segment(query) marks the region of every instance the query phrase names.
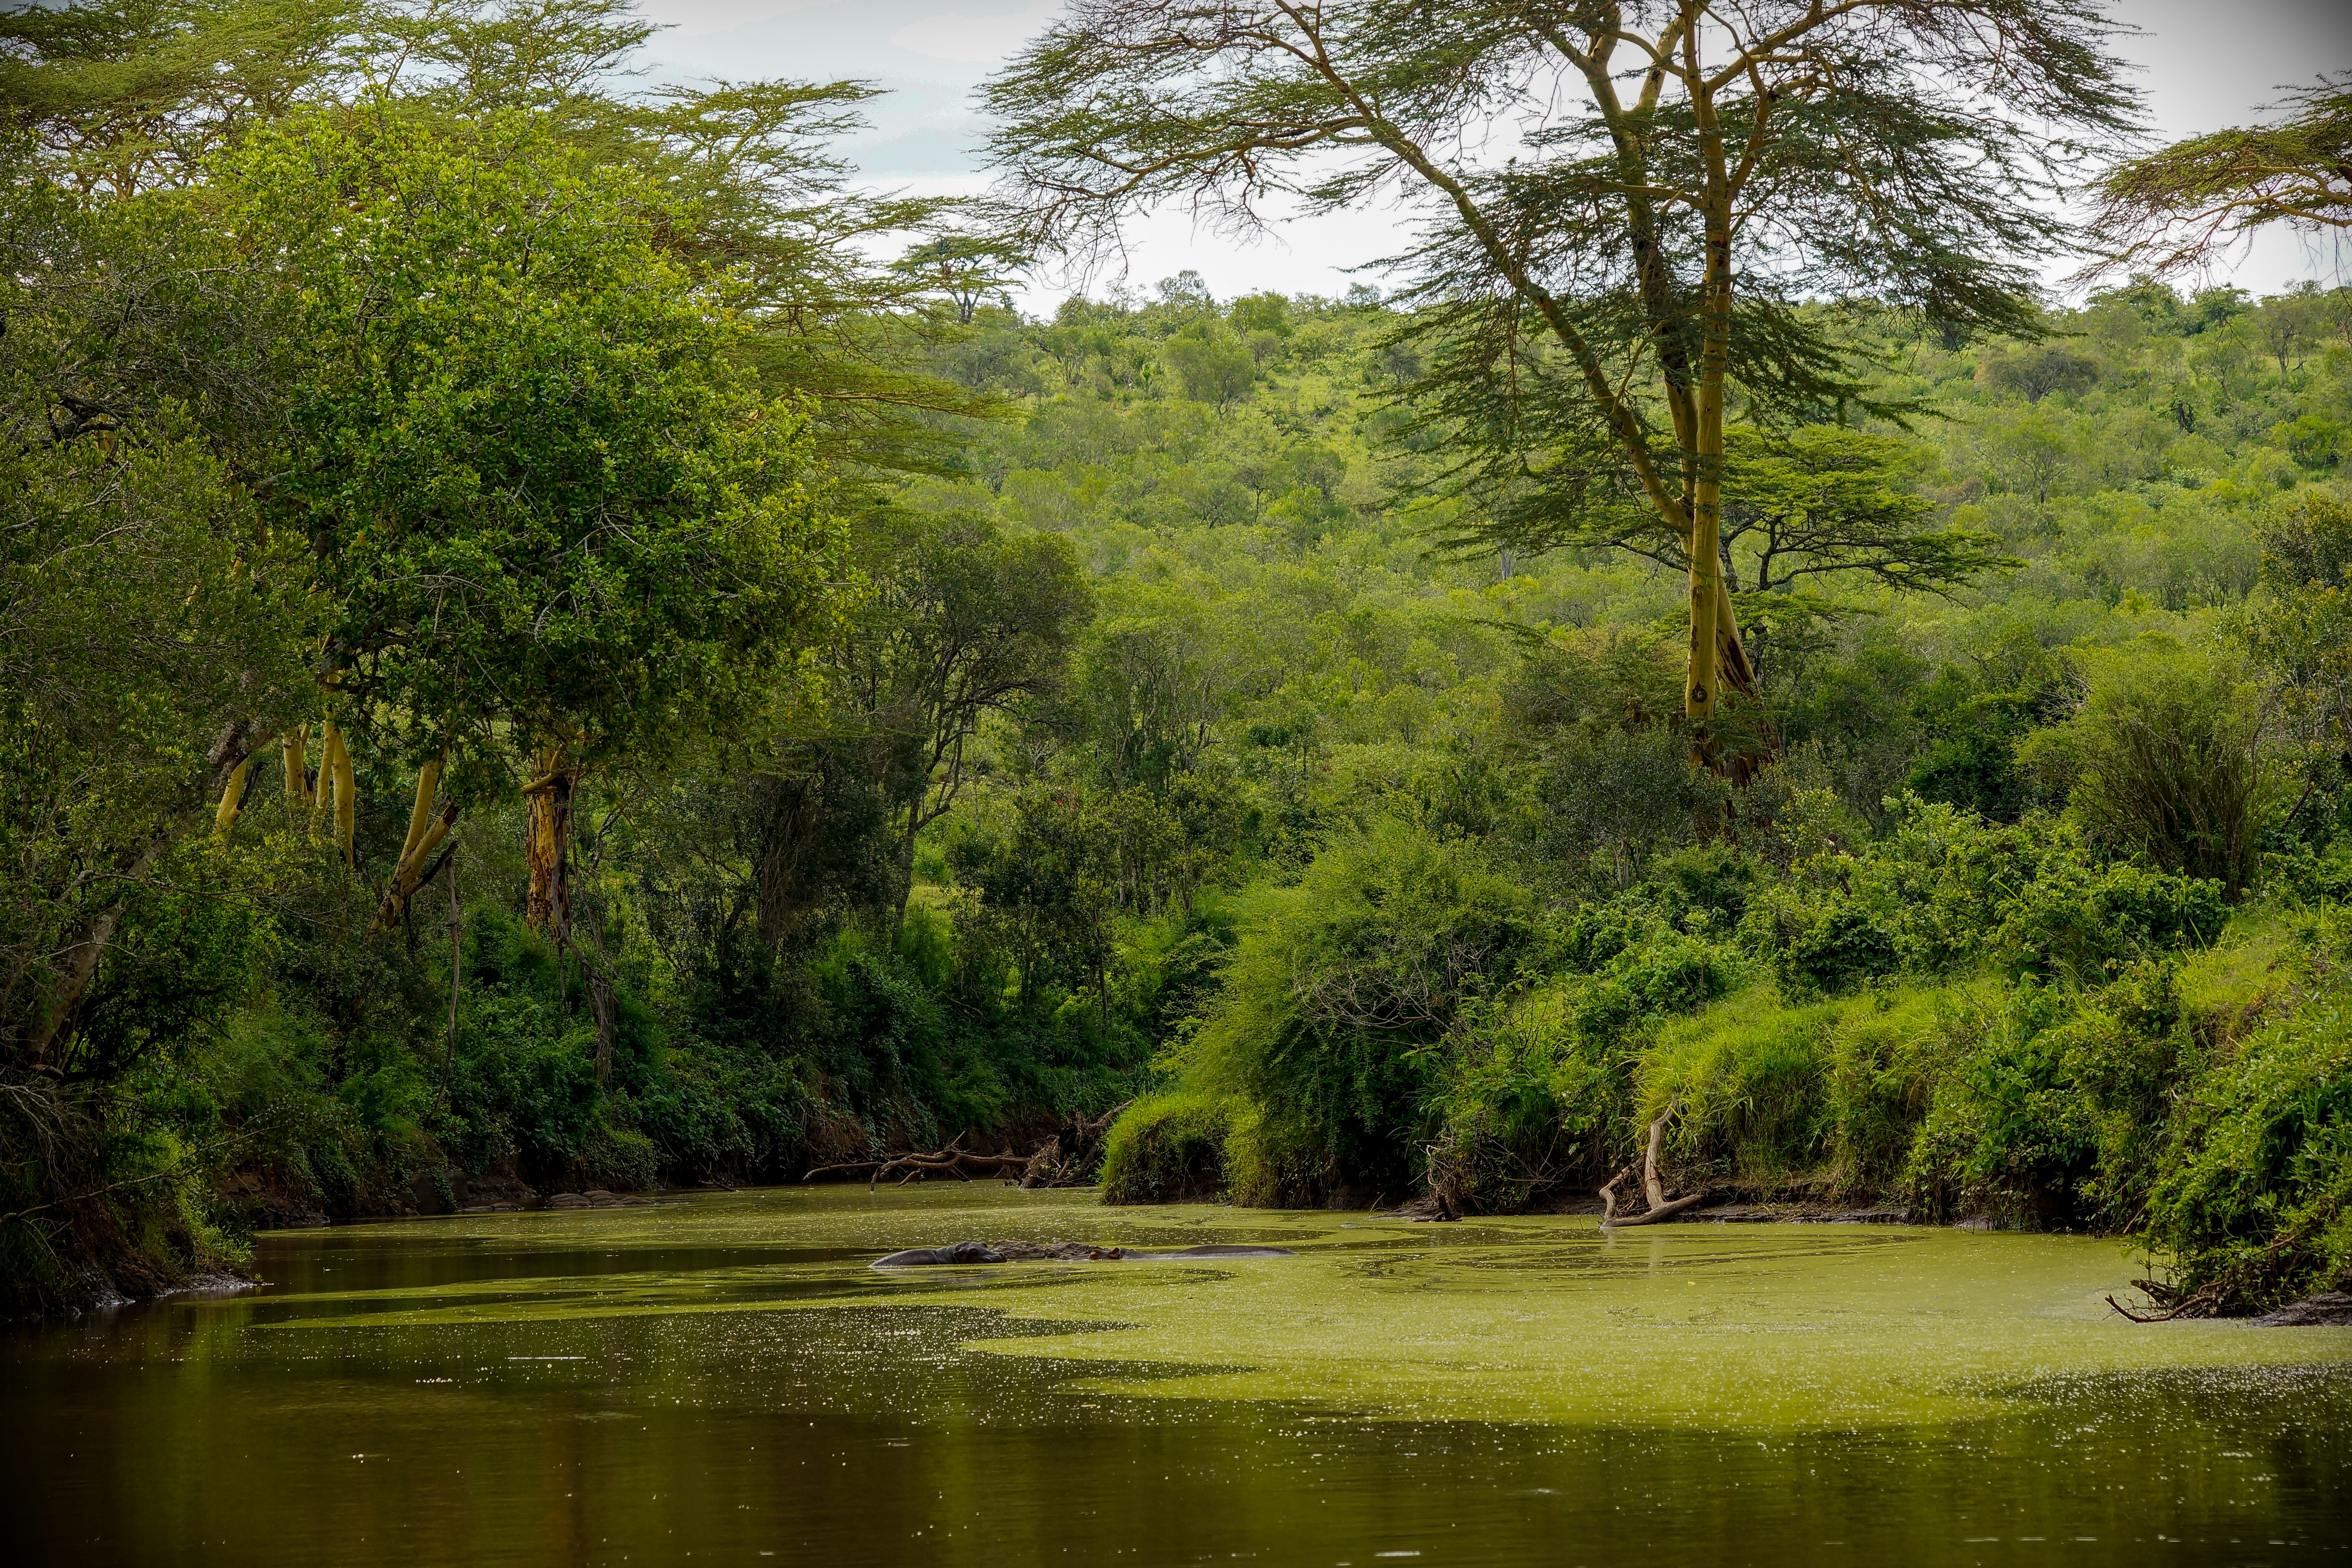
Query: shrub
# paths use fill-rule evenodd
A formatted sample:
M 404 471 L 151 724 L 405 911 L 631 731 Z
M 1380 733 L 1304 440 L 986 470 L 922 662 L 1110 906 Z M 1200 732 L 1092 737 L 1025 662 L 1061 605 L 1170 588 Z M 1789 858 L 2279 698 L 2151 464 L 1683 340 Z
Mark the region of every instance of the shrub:
M 468 1168 L 480 1173 L 494 1158 L 515 1152 L 540 1171 L 568 1167 L 580 1154 L 597 1116 L 599 1092 L 593 1064 L 593 1024 L 570 1016 L 531 996 L 490 994 L 475 1000 L 464 1019 L 451 1095 L 452 1108 L 462 1120 L 461 1153 Z
M 1430 1119 L 1430 1101 L 1445 1079 L 1448 1045 L 1535 950 L 1537 931 L 1528 893 L 1468 841 L 1441 842 L 1391 823 L 1326 849 L 1295 889 L 1270 901 L 1241 933 L 1222 987 L 1181 1066 L 1192 1088 L 1244 1098 L 1268 1112 L 1256 1135 L 1255 1192 L 1278 1192 L 1301 1202 L 1353 1183 L 1404 1191 Z
M 1898 972 L 1931 977 L 1986 964 L 2016 975 L 2072 976 L 2095 983 L 2136 957 L 2213 941 L 2228 914 L 2221 884 L 2105 859 L 2075 824 L 2032 815 L 2012 826 L 1990 826 L 1971 813 L 1908 797 L 1895 805 L 1891 837 L 1856 855 L 1816 858 L 1799 878 L 1757 896 L 1745 929 L 1791 995 L 1842 990 L 1858 980 Z
M 1232 1099 L 1181 1090 L 1140 1099 L 1118 1118 L 1107 1136 L 1102 1177 L 1105 1201 L 1115 1204 L 1163 1203 L 1222 1194 L 1228 1181 L 1228 1144 L 1237 1126 L 1252 1119 L 1248 1107 Z
M 658 1174 L 658 1154 L 653 1141 L 641 1131 L 600 1125 L 592 1129 L 583 1144 L 582 1157 L 587 1180 L 594 1187 L 618 1191 L 640 1191 L 655 1186 Z
M 2153 1187 L 2142 1237 L 2171 1254 L 2182 1290 L 2199 1293 L 2223 1310 L 2260 1310 L 2321 1289 L 2352 1271 L 2352 1029 L 2340 992 L 2310 1004 L 2299 1016 L 2271 1026 L 2199 1078 L 2181 1111 L 2179 1151 Z
M 2048 784 L 2066 790 L 2071 808 L 2095 837 L 2124 851 L 2139 853 L 2166 872 L 2217 880 L 2234 901 L 2253 874 L 2261 805 L 2263 699 L 2240 662 L 2206 650 L 2189 650 L 2165 637 L 2146 637 L 2130 648 L 2084 657 L 2087 686 L 2073 719 L 2027 738 L 2021 754 Z
M 1823 917 L 1796 936 L 1785 948 L 1780 968 L 1783 980 L 1801 991 L 1838 992 L 1861 980 L 1892 972 L 1897 964 L 1895 944 L 1891 932 L 1861 910 L 1851 907 L 1832 908 Z
M 1458 1214 L 1516 1212 L 1544 1194 L 1570 1184 L 1587 1185 L 1600 1179 L 1611 1155 L 1610 1132 L 1629 1121 L 1635 1041 L 1589 1032 L 1589 979 L 1569 975 L 1527 991 L 1466 1037 L 1456 1071 L 1444 1091 L 1428 1171 L 1429 1187 Z
M 1774 1005 L 1769 989 L 1752 992 L 1690 1024 L 1669 1028 L 1640 1072 L 1643 1110 L 1653 1116 L 1678 1099 L 1684 1110 L 1675 1129 L 1675 1146 L 1684 1156 L 1733 1165 L 1746 1177 L 1768 1180 L 1814 1163 L 1822 1151 L 1829 1127 L 1826 1097 L 1830 1061 L 1829 1035 L 1841 1012 L 1834 1003 L 1786 1010 Z

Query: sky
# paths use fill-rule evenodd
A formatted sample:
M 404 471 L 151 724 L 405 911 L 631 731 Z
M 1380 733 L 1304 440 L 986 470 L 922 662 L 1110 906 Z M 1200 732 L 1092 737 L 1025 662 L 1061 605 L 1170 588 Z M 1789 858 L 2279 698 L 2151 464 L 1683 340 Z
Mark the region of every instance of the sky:
M 1061 0 L 643 0 L 646 16 L 661 26 L 646 60 L 652 80 L 860 78 L 877 82 L 888 95 L 867 105 L 872 130 L 839 145 L 866 183 L 919 195 L 977 194 L 988 184 L 975 152 L 987 129 L 972 96 L 986 76 L 1062 11 Z M 2352 69 L 2352 5 L 2341 0 L 2118 0 L 2114 14 L 2142 32 L 2116 50 L 2135 65 L 2155 132 L 2165 141 L 2255 121 L 2282 90 L 2329 70 Z M 1348 270 L 1396 249 L 1401 224 L 1396 210 L 1370 209 L 1286 223 L 1272 237 L 1244 242 L 1195 226 L 1184 212 L 1160 212 L 1132 231 L 1126 275 L 1039 276 L 1017 298 L 1024 310 L 1047 314 L 1062 297 L 1083 285 L 1097 294 L 1120 280 L 1140 290 L 1186 267 L 1198 271 L 1219 299 L 1265 289 L 1334 295 L 1379 275 Z M 2352 283 L 2352 247 L 2328 247 L 2274 226 L 2232 257 L 2212 278 L 2263 295 L 2299 277 Z

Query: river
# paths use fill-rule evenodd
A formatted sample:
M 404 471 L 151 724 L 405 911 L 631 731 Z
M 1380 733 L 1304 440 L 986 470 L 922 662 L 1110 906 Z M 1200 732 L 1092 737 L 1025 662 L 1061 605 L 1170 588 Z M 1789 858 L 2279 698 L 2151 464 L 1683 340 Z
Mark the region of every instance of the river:
M 464 1216 L 272 1234 L 257 1247 L 258 1287 L 0 1331 L 0 1485 L 9 1562 L 51 1564 L 777 1563 L 1021 1565 L 1036 1563 L 1839 1564 L 2352 1563 L 2352 1330 L 2125 1322 L 2101 1299 L 2139 1271 L 2115 1243 L 2083 1238 L 1867 1226 L 1682 1226 L 1603 1236 L 1590 1218 L 1532 1217 L 1428 1226 L 1338 1213 L 1101 1208 L 1089 1194 L 939 1184 L 872 1194 L 855 1187 L 752 1190 L 640 1207 Z M 1291 1258 L 1024 1264 L 876 1272 L 870 1260 L 900 1247 L 1002 1237 L 1173 1247 L 1233 1241 L 1291 1248 Z

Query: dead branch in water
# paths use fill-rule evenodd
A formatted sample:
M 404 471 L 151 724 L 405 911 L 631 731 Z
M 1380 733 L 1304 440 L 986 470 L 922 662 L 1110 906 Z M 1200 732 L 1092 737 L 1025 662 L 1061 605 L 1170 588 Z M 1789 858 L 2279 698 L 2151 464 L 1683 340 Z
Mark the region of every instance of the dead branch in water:
M 2210 1318 L 2221 1315 L 2226 1300 L 2216 1283 L 2188 1293 L 2155 1279 L 2132 1280 L 2133 1286 L 2147 1294 L 2158 1310 L 2143 1314 L 2123 1305 L 2111 1294 L 2104 1299 L 2116 1312 L 2137 1323 L 2166 1322 L 2182 1319 Z
M 824 1173 L 867 1172 L 871 1191 L 887 1176 L 896 1176 L 899 1185 L 937 1174 L 969 1182 L 977 1177 L 999 1177 L 1016 1173 L 1024 1188 L 1064 1185 L 1083 1178 L 1092 1164 L 1104 1133 L 1129 1101 L 1120 1103 L 1091 1121 L 1079 1117 L 1024 1154 L 1007 1148 L 993 1155 L 963 1150 L 961 1132 L 940 1150 L 815 1167 L 803 1173 L 803 1182 Z
M 1658 1168 L 1665 1127 L 1681 1108 L 1678 1097 L 1649 1127 L 1645 1154 L 1642 1162 L 1644 1194 L 1649 1207 L 1642 1214 L 1618 1216 L 1618 1186 L 1633 1174 L 1636 1163 L 1631 1161 L 1598 1191 L 1605 1206 L 1601 1226 L 1611 1229 L 1661 1223 L 1697 1205 L 1703 1194 L 1694 1193 L 1670 1201 L 1665 1195 Z
M 864 1171 L 869 1173 L 869 1190 L 886 1176 L 898 1176 L 898 1185 L 933 1174 L 951 1174 L 967 1183 L 976 1175 L 993 1176 L 1025 1169 L 1031 1156 L 1007 1151 L 995 1154 L 983 1154 L 961 1149 L 961 1133 L 938 1151 L 907 1154 L 879 1160 L 845 1163 L 812 1169 L 803 1175 L 804 1181 L 820 1174 Z

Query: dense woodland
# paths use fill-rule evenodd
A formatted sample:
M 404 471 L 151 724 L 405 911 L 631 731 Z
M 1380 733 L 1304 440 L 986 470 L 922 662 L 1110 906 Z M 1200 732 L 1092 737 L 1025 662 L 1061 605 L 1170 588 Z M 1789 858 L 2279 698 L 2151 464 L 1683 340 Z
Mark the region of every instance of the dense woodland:
M 2351 289 L 2183 288 L 2128 276 L 1966 317 L 1894 299 L 1810 289 L 1773 319 L 1830 357 L 1809 391 L 1731 395 L 1721 428 L 1720 583 L 1749 676 L 1695 718 L 1688 553 L 1606 497 L 1567 525 L 1485 435 L 1480 324 L 1429 286 L 1217 300 L 1193 274 L 1075 296 L 1043 320 L 1004 303 L 1029 254 L 992 209 L 860 195 L 827 153 L 866 89 L 787 83 L 656 91 L 613 73 L 646 29 L 606 0 L 447 7 L 147 3 L 6 16 L 0 284 L 0 1277 L 14 1305 L 60 1307 L 233 1268 L 255 1226 L 567 1191 L 777 1181 L 915 1149 L 1015 1149 L 1122 1105 L 1100 1173 L 1108 1198 L 1510 1210 L 1591 1193 L 1659 1118 L 1683 1188 L 2137 1237 L 2203 1303 L 2234 1310 L 2310 1291 L 2352 1262 L 2352 746 Z

